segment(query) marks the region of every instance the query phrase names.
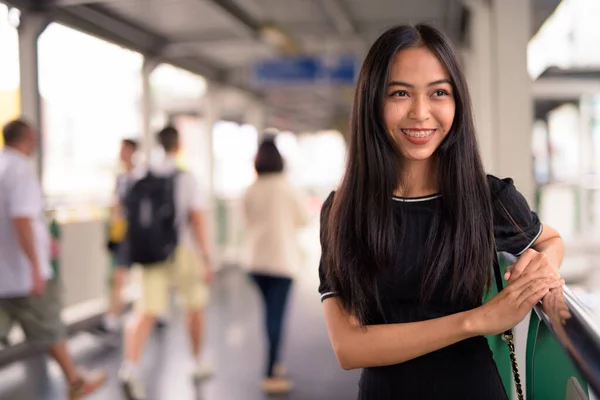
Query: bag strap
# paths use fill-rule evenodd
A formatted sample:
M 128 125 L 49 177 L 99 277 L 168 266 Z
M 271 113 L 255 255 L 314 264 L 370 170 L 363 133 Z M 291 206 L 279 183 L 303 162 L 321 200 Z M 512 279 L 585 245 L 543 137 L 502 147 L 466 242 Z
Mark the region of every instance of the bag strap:
M 508 345 L 514 381 L 518 399 L 523 400 L 524 398 L 522 388 L 520 375 L 515 351 L 514 340 L 512 329 L 509 329 L 503 333 L 502 338 L 506 341 Z M 495 250 L 493 258 L 493 265 L 496 285 L 499 294 L 503 289 L 502 277 L 499 263 L 498 258 L 497 252 Z

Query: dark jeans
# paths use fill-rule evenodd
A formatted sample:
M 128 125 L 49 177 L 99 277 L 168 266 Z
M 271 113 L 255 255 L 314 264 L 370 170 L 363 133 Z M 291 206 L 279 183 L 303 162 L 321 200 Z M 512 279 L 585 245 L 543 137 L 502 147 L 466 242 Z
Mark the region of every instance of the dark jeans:
M 261 292 L 264 301 L 266 329 L 269 343 L 268 362 L 266 372 L 267 377 L 273 376 L 273 366 L 278 361 L 282 330 L 287 300 L 292 281 L 290 278 L 277 277 L 275 276 L 253 273 L 251 275 Z

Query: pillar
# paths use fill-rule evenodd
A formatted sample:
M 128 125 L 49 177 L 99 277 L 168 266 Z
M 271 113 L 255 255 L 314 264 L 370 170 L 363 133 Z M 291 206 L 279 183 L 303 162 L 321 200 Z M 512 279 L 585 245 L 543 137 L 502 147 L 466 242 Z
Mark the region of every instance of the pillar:
M 471 12 L 470 47 L 463 52 L 466 75 L 471 90 L 476 126 L 484 164 L 488 172 L 503 177 L 513 177 L 518 188 L 532 205 L 535 193 L 531 147 L 533 124 L 533 112 L 532 81 L 527 70 L 527 48 L 531 33 L 531 0 L 470 0 L 466 2 Z
M 472 15 L 469 42 L 469 47 L 463 50 L 463 63 L 470 91 L 477 134 L 485 169 L 490 173 L 495 173 L 495 163 L 494 144 L 493 140 L 495 133 L 493 110 L 492 65 L 491 43 L 493 33 L 491 27 L 492 10 L 488 2 L 480 0 L 468 0 L 466 4 L 469 8 Z
M 145 56 L 142 67 L 142 95 L 141 93 L 142 123 L 141 146 L 145 164 L 151 161 L 152 150 L 155 148 L 156 140 L 152 131 L 152 125 L 151 125 L 154 107 L 153 97 L 151 83 L 151 74 L 160 62 L 156 59 Z
M 495 169 L 500 176 L 513 177 L 518 188 L 532 205 L 534 194 L 534 182 L 532 152 L 533 112 L 532 81 L 527 69 L 527 47 L 532 33 L 531 22 L 531 0 L 493 0 L 492 24 L 494 31 L 492 46 L 492 77 L 493 91 L 496 95 L 495 111 L 496 115 L 495 121 L 496 129 L 494 137 L 495 159 Z
M 43 130 L 41 116 L 41 98 L 39 90 L 38 57 L 38 39 L 49 23 L 50 19 L 48 15 L 43 13 L 27 12 L 23 12 L 20 19 L 20 24 L 18 29 L 19 43 L 20 83 L 20 97 L 21 115 L 32 125 L 39 131 L 39 145 L 36 157 L 36 169 L 40 178 L 42 177 L 43 154 Z

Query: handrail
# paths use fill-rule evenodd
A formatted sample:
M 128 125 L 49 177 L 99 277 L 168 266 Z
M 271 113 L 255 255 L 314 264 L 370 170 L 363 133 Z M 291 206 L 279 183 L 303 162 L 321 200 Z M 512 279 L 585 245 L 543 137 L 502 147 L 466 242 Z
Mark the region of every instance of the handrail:
M 574 365 L 586 380 L 596 396 L 600 396 L 600 314 L 597 314 L 580 300 L 565 284 L 563 287 L 552 290 L 534 309 L 540 320 L 544 322 L 550 331 L 572 361 Z M 502 253 L 503 257 L 511 263 L 516 262 L 517 258 L 507 253 Z
M 561 288 L 553 290 L 544 298 L 542 303 L 534 307 L 534 311 L 547 326 L 558 342 L 568 355 L 575 366 L 583 376 L 596 395 L 600 394 L 600 327 L 591 310 L 579 300 L 566 285 Z

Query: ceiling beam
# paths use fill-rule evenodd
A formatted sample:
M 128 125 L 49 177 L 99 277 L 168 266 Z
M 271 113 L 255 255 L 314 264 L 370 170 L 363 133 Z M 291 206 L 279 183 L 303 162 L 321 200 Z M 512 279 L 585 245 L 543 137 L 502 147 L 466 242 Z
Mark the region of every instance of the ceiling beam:
M 15 7 L 21 10 L 25 10 L 33 8 L 34 4 L 34 0 L 3 0 L 3 2 L 7 4 L 10 7 Z
M 45 0 L 51 3 L 55 6 L 62 7 L 72 6 L 85 5 L 102 3 L 122 1 L 120 0 Z
M 367 44 L 360 34 L 359 28 L 346 4 L 339 0 L 322 0 L 319 4 L 331 21 L 332 21 L 338 32 L 343 38 L 353 38 L 359 43 L 357 51 L 366 51 Z
M 343 36 L 357 35 L 359 34 L 357 26 L 352 17 L 347 7 L 338 0 L 323 0 L 318 3 L 333 23 L 339 33 Z
M 228 71 L 222 66 L 218 65 L 211 60 L 196 53 L 182 54 L 171 54 L 165 51 L 168 47 L 168 42 L 166 38 L 148 31 L 132 22 L 117 16 L 97 6 L 79 6 L 75 7 L 61 8 L 56 9 L 54 14 L 56 21 L 92 35 L 141 53 L 150 57 L 157 58 L 160 62 L 164 62 L 200 75 L 214 82 L 237 88 L 257 98 L 261 98 L 263 94 L 244 86 L 230 81 Z
M 174 44 L 178 45 L 183 44 L 189 44 L 193 45 L 207 43 L 214 44 L 214 43 L 245 39 L 245 37 L 241 36 L 237 33 L 233 32 L 229 29 L 217 29 L 219 30 L 214 30 L 194 32 L 187 33 L 183 35 L 170 36 L 170 44 Z
M 261 26 L 261 23 L 252 17 L 248 12 L 231 0 L 209 0 L 214 4 L 231 17 L 238 22 L 238 25 L 242 27 L 246 32 L 252 36 L 258 37 Z
M 257 20 L 245 10 L 232 0 L 209 0 L 236 21 L 240 27 L 244 30 L 246 34 L 258 41 L 268 44 L 282 52 L 295 54 L 300 52 L 300 45 L 288 34 L 286 30 L 276 24 L 266 22 Z
M 116 15 L 100 7 L 90 5 L 88 6 L 81 6 L 55 9 L 54 14 L 57 21 L 73 27 L 90 33 L 144 54 L 152 53 L 166 43 L 165 38 L 140 26 L 126 19 Z
M 52 17 L 54 21 L 115 44 L 119 45 L 147 56 L 156 58 L 161 61 L 203 76 L 212 81 L 241 90 L 256 98 L 260 99 L 264 97 L 263 93 L 252 89 L 237 82 L 231 81 L 229 71 L 210 60 L 197 54 L 170 54 L 164 51 L 169 43 L 167 39 L 109 11 L 97 5 L 88 4 L 69 7 L 54 7 L 52 11 Z M 22 10 L 28 10 L 35 9 L 35 5 L 38 0 L 1 0 L 10 6 L 16 7 Z

